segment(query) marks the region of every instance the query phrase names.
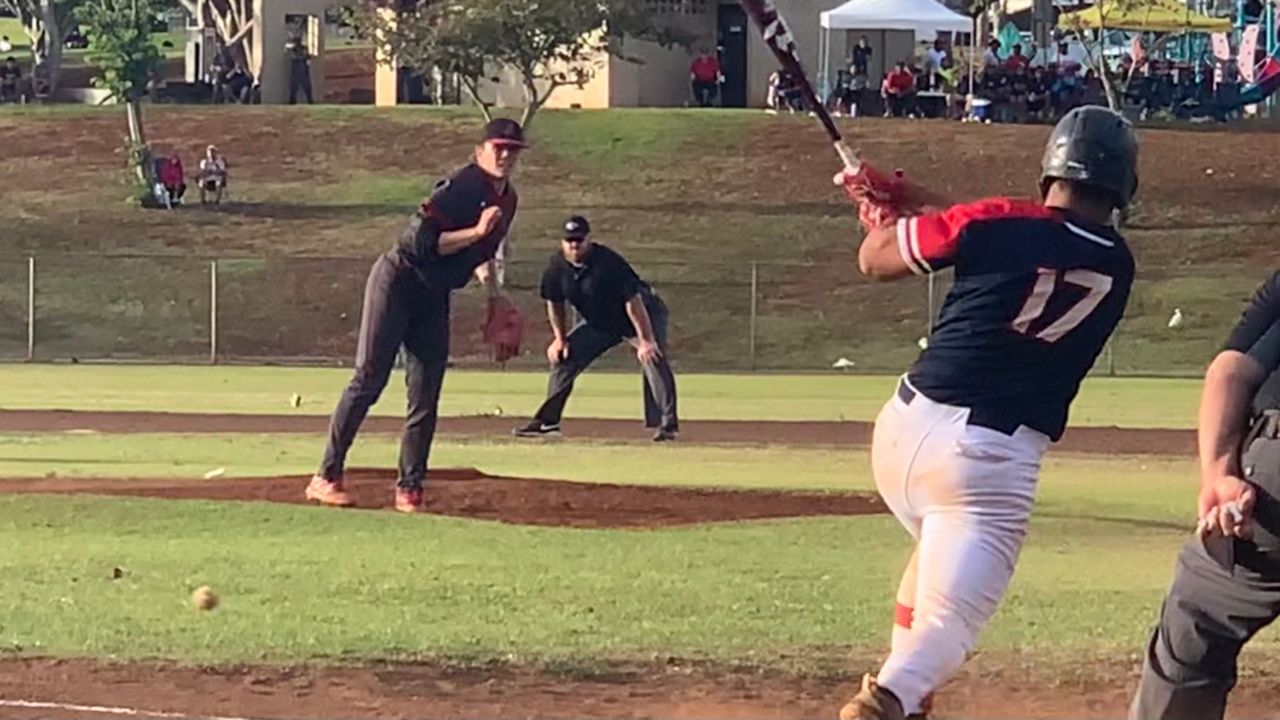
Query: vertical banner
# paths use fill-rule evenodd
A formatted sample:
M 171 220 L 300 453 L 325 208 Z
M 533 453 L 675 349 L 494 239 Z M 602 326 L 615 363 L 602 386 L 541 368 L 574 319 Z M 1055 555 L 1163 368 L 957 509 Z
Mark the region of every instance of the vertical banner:
M 1247 83 L 1252 83 L 1255 79 L 1256 62 L 1255 62 L 1260 30 L 1260 24 L 1253 24 L 1246 27 L 1243 32 L 1239 52 L 1238 66 L 1241 78 Z
M 1230 44 L 1226 33 L 1212 33 L 1211 38 L 1214 56 L 1215 60 L 1214 81 L 1215 86 L 1221 83 L 1223 78 L 1223 65 L 1230 61 L 1231 55 Z

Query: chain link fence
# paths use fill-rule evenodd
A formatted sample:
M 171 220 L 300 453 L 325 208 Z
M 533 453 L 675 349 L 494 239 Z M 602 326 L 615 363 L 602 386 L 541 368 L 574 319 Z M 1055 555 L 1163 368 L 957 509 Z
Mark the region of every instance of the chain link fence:
M 47 361 L 79 360 L 325 364 L 348 365 L 354 356 L 365 279 L 373 258 L 264 257 L 235 258 L 50 254 L 33 257 L 0 256 L 0 359 Z M 852 267 L 805 263 L 759 263 L 743 261 L 706 264 L 637 262 L 636 266 L 672 310 L 669 333 L 673 363 L 685 371 L 830 371 L 839 359 L 853 372 L 899 372 L 917 355 L 950 285 L 949 275 L 878 284 L 862 279 Z M 1231 267 L 1141 271 L 1125 318 L 1094 372 L 1118 375 L 1195 375 L 1202 371 L 1261 278 Z M 504 268 L 506 290 L 528 317 L 526 352 L 507 368 L 544 368 L 545 311 L 537 293 L 543 263 L 517 260 Z M 456 366 L 490 366 L 480 329 L 485 307 L 483 292 L 471 287 L 454 295 L 450 354 Z M 635 361 L 624 348 L 602 358 L 601 367 L 631 368 Z M 1169 326 L 1176 310 L 1183 322 Z

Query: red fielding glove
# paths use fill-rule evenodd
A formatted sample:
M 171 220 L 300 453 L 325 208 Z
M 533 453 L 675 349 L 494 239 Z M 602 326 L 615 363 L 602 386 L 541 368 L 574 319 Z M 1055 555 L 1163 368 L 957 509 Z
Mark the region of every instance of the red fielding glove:
M 524 333 L 524 317 L 517 307 L 508 299 L 502 296 L 489 297 L 483 334 L 485 342 L 490 345 L 493 359 L 495 362 L 503 363 L 519 355 Z

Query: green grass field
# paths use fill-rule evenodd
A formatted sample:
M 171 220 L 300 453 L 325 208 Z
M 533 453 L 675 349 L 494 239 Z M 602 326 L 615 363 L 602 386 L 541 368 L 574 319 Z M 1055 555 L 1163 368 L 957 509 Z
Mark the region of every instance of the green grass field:
M 209 141 L 221 146 L 233 168 L 233 202 L 217 210 L 187 207 L 173 213 L 146 212 L 129 205 L 118 154 L 124 120 L 117 108 L 52 107 L 0 109 L 11 152 L 0 158 L 0 184 L 12 189 L 0 217 L 0 277 L 23 278 L 28 256 L 38 257 L 37 358 L 194 360 L 208 354 L 209 259 L 220 259 L 220 349 L 228 358 L 349 358 L 365 274 L 372 259 L 392 242 L 430 182 L 466 159 L 481 121 L 469 108 L 324 106 L 235 108 L 154 106 L 147 109 L 148 134 L 157 148 L 180 153 L 190 166 Z M 853 265 L 860 233 L 843 196 L 830 185 L 831 152 L 807 118 L 772 117 L 759 112 L 623 109 L 604 112 L 545 110 L 531 129 L 534 145 L 519 169 L 521 204 L 508 278 L 513 295 L 537 315 L 536 283 L 564 216 L 589 214 L 598 239 L 622 251 L 672 306 L 672 339 L 676 354 L 689 369 L 820 371 L 845 356 L 862 372 L 891 372 L 908 364 L 929 324 L 927 285 L 919 278 L 886 285 L 863 281 Z M 1198 132 L 1154 129 L 1143 132 L 1143 186 L 1129 232 L 1140 269 L 1127 313 L 1099 369 L 1122 375 L 1197 375 L 1212 356 L 1251 292 L 1274 265 L 1269 234 L 1277 227 L 1268 157 L 1275 156 L 1275 133 Z M 904 169 L 961 198 L 1034 191 L 1045 127 L 895 122 L 861 118 L 846 128 L 876 162 Z M 25 358 L 25 285 L 19 279 L 0 285 L 0 357 Z M 459 315 L 454 347 L 458 356 L 477 356 L 471 311 Z M 1193 143 L 1211 147 L 1194 169 L 1177 161 Z M 533 365 L 544 333 L 540 321 L 530 335 Z M 74 167 L 54 167 L 45 158 L 75 155 Z M 1176 332 L 1166 326 L 1176 308 L 1187 320 Z M 90 222 L 98 232 L 83 240 L 78 228 Z M 752 298 L 756 305 L 754 345 L 750 340 Z M 457 305 L 477 305 L 475 294 Z
M 890 517 L 874 517 L 763 522 L 653 531 L 590 531 L 517 527 L 485 522 L 251 504 L 9 496 L 0 499 L 0 541 L 25 550 L 0 559 L 9 590 L 0 604 L 10 621 L 0 632 L 0 647 L 40 653 L 122 657 L 156 656 L 211 661 L 446 657 L 471 660 L 512 655 L 530 661 L 568 660 L 580 664 L 642 658 L 653 651 L 770 666 L 799 653 L 807 670 L 836 664 L 844 654 L 882 651 L 895 576 L 907 550 L 906 536 Z M 1066 457 L 1050 461 L 1041 484 L 1039 513 L 1013 591 L 984 645 L 995 652 L 1123 653 L 1138 648 L 1186 529 L 1195 476 L 1190 461 Z M 870 488 L 865 452 L 785 449 L 605 446 L 580 443 L 570 447 L 445 442 L 437 454 L 438 463 L 578 480 L 843 490 Z M 229 450 L 237 454 L 230 473 L 307 472 L 317 450 L 317 439 L 165 436 L 0 438 L 0 474 L 184 475 L 201 472 Z M 188 591 L 207 583 L 224 593 L 225 607 L 210 617 L 194 615 L 183 605 Z M 395 457 L 392 439 L 376 438 L 360 445 L 355 461 L 383 465 Z M 91 606 L 102 620 L 89 625 L 75 620 Z M 109 579 L 115 565 L 129 569 L 125 581 Z
M 0 364 L 0 378 L 5 384 L 0 409 L 43 409 L 328 415 L 350 375 L 347 369 L 175 366 L 45 365 Z M 686 419 L 871 421 L 892 391 L 895 377 L 831 373 L 820 375 L 740 375 L 678 374 L 681 413 Z M 1172 428 L 1194 427 L 1200 382 L 1186 379 L 1137 379 L 1094 377 L 1087 380 L 1073 409 L 1073 425 Z M 488 372 L 453 370 L 447 374 L 440 408 L 443 415 L 485 415 L 497 413 L 516 417 L 532 415 L 544 397 L 546 374 L 534 372 Z M 641 418 L 640 377 L 639 372 L 587 373 L 578 383 L 568 409 L 568 421 L 574 417 Z M 402 379 L 396 372 L 374 413 L 391 415 L 402 413 Z M 304 398 L 300 408 L 290 406 L 295 392 Z
M 896 577 L 909 551 L 906 534 L 890 516 L 836 517 L 721 524 L 654 530 L 586 530 L 516 526 L 484 521 L 273 505 L 74 496 L 0 495 L 0 545 L 22 550 L 1 554 L 0 652 L 121 659 L 160 658 L 213 663 L 429 659 L 465 663 L 499 660 L 589 671 L 666 656 L 809 673 L 857 671 L 885 650 Z M 1139 652 L 1170 574 L 1175 553 L 1189 532 L 1197 476 L 1192 459 L 1049 455 L 1030 537 L 1007 600 L 981 642 L 988 668 L 1009 662 L 1039 678 L 1078 672 L 1094 659 L 1122 662 Z M 475 467 L 491 474 L 650 485 L 862 491 L 873 488 L 865 450 L 840 448 L 652 446 L 578 441 L 548 444 L 444 437 L 435 445 L 433 467 Z M 313 435 L 50 434 L 0 434 L 0 477 L 200 477 L 216 467 L 235 477 L 310 473 L 317 461 L 322 439 Z M 287 392 L 336 393 L 342 372 L 298 369 L 105 367 L 3 366 L 7 408 L 176 409 L 198 412 L 288 411 Z M 865 377 L 688 376 L 689 407 L 700 417 L 823 417 L 875 407 L 893 379 Z M 1193 382 L 1094 380 L 1081 404 L 1098 416 L 1121 416 L 1140 424 L 1189 420 L 1196 388 Z M 454 372 L 449 390 L 455 412 L 514 395 L 536 399 L 540 377 Z M 583 405 L 605 414 L 636 392 L 637 377 L 598 375 L 583 384 Z M 392 466 L 397 438 L 369 433 L 352 450 L 351 466 Z M 187 604 L 191 589 L 207 584 L 220 591 L 223 605 L 212 614 L 195 613 Z M 1278 638 L 1268 631 L 1255 646 L 1264 659 L 1250 667 L 1269 673 Z M 326 412 L 309 402 L 299 411 Z

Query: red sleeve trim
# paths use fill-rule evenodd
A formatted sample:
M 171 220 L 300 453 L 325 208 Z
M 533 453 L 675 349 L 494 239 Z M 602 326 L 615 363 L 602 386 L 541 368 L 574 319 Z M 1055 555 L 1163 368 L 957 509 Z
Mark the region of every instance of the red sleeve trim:
M 1051 219 L 1057 216 L 1037 201 L 1020 199 L 994 198 L 970 203 L 955 205 L 943 211 L 899 220 L 898 233 L 899 250 L 908 267 L 916 274 L 931 273 L 951 265 L 957 252 L 963 232 L 974 223 L 1002 219 Z

